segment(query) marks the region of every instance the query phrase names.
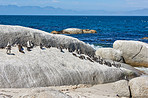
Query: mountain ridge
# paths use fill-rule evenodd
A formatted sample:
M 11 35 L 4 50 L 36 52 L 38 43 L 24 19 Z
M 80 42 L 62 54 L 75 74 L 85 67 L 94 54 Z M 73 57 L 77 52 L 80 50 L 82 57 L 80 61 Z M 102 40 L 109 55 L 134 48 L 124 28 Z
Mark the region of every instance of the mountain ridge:
M 25 6 L 9 5 L 0 5 L 0 15 L 138 15 L 147 16 L 148 14 L 148 8 L 135 10 L 127 11 L 114 11 L 98 10 L 81 10 L 79 11 L 67 9 L 57 8 L 50 6 L 41 7 L 39 6 Z

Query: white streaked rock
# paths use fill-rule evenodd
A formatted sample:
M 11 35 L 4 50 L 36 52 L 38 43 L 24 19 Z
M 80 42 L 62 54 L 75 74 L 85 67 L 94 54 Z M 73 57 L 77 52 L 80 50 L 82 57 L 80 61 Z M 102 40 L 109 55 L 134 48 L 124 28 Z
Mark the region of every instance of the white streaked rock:
M 114 49 L 118 49 L 118 50 L 122 51 L 123 55 L 123 57 L 126 63 L 131 65 L 134 66 L 139 66 L 139 67 L 141 66 L 148 67 L 148 44 L 143 42 L 137 41 L 132 41 L 122 40 L 118 40 L 114 42 L 113 47 Z
M 80 58 L 73 56 L 73 54 L 64 49 L 64 53 L 59 51 L 61 50 L 60 49 L 54 48 L 47 48 L 43 50 L 42 50 L 38 47 L 33 48 L 32 51 L 27 51 L 25 47 L 25 54 L 19 52 L 17 47 L 12 47 L 12 53 L 16 54 L 14 55 L 7 55 L 5 49 L 0 49 L 0 88 L 10 88 L 39 87 L 55 86 L 55 85 L 59 86 L 64 85 L 68 85 L 89 84 L 95 84 L 106 83 L 116 81 L 122 79 L 127 75 L 131 75 L 135 76 L 135 74 L 132 70 L 124 69 L 126 68 L 121 68 L 109 67 L 105 65 L 99 65 L 101 64 L 95 62 L 91 62 L 88 60 L 81 60 Z

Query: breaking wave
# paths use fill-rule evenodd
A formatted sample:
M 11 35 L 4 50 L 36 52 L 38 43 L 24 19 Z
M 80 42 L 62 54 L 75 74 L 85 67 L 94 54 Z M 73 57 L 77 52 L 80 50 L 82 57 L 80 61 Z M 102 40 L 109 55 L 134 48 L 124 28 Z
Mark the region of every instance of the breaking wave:
M 87 43 L 87 44 L 96 50 L 100 48 L 104 48 L 101 46 L 96 46 L 93 44 L 91 44 Z

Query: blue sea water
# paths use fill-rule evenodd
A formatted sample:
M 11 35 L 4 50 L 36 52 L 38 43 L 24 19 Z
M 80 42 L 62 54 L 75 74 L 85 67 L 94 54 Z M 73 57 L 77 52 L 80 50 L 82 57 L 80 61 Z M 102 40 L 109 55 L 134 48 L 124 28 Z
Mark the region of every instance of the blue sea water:
M 9 25 L 18 25 L 33 28 L 38 29 L 49 32 L 49 33 L 54 30 L 59 31 L 68 28 L 73 28 L 88 29 L 92 29 L 97 30 L 97 34 L 91 34 L 67 35 L 70 36 L 75 37 L 82 41 L 83 41 L 92 45 L 106 47 L 112 47 L 113 42 L 117 40 L 135 40 L 142 41 L 148 43 L 148 40 L 141 39 L 141 38 L 146 37 L 148 37 L 148 16 L 0 16 L 0 24 Z

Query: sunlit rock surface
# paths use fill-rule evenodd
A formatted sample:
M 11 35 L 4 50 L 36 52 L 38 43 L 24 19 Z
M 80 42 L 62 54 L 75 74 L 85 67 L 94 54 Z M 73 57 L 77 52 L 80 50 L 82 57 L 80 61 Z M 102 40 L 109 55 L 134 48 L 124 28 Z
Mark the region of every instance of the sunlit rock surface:
M 135 78 L 131 80 L 130 80 L 129 84 L 131 91 L 132 97 L 135 98 L 148 98 L 148 76 L 145 76 L 141 77 Z
M 105 65 L 101 65 L 95 61 L 91 62 L 88 56 L 92 56 L 95 54 L 95 50 L 91 47 L 83 42 L 78 40 L 78 39 L 62 35 L 56 35 L 50 34 L 46 32 L 34 29 L 18 26 L 12 26 L 0 25 L 0 49 L 0 63 L 0 88 L 23 88 L 38 87 L 57 86 L 66 85 L 89 84 L 95 84 L 113 82 L 125 78 L 125 76 L 135 76 L 135 72 L 131 70 L 124 68 L 109 67 Z M 34 47 L 31 51 L 27 51 L 26 48 L 27 44 L 26 46 L 28 40 L 31 40 L 34 45 Z M 13 46 L 12 49 L 11 54 L 6 54 L 6 49 L 4 49 L 9 41 L 12 46 Z M 17 44 L 22 44 L 24 48 L 24 53 L 19 52 L 18 47 L 14 45 Z M 72 52 L 74 51 L 79 51 L 80 53 L 79 57 L 74 55 Z M 47 48 L 40 49 L 39 45 L 41 44 Z M 83 54 L 85 58 L 83 59 L 78 58 Z M 62 46 L 64 50 L 56 49 Z M 89 59 L 85 59 L 88 57 Z
M 47 88 L 43 87 L 45 88 L 30 88 L 16 89 L 12 88 L 14 89 L 11 88 L 7 89 L 8 88 L 4 89 L 0 89 L 0 98 L 73 98 L 71 97 L 70 96 L 63 93 L 59 91 L 55 90 L 51 88 Z
M 95 54 L 98 56 L 100 56 L 104 58 L 105 59 L 109 59 L 114 61 L 123 62 L 122 52 L 119 50 L 118 50 L 111 48 L 99 48 L 96 52 Z
M 122 79 L 126 76 L 130 75 L 136 75 L 133 71 L 122 68 L 109 67 L 105 65 L 101 65 L 98 63 L 94 62 L 90 62 L 90 61 L 86 59 L 83 60 L 78 57 L 76 57 L 66 50 L 62 50 L 65 52 L 61 52 L 60 49 L 54 48 L 46 48 L 43 50 L 38 47 L 33 48 L 32 51 L 27 51 L 24 47 L 25 54 L 19 52 L 17 47 L 13 47 L 12 50 L 13 55 L 7 55 L 5 49 L 0 49 L 0 78 L 0 88 L 14 88 L 35 87 L 43 87 L 59 85 L 67 85 L 88 84 L 93 84 L 106 83 L 116 81 Z
M 133 66 L 140 66 L 138 67 L 142 66 L 141 67 L 145 66 L 143 67 L 148 67 L 148 44 L 143 42 L 137 41 L 132 41 L 122 40 L 118 40 L 114 42 L 113 47 L 114 49 L 118 49 L 118 50 L 122 51 L 124 60 L 126 61 L 124 62 Z

